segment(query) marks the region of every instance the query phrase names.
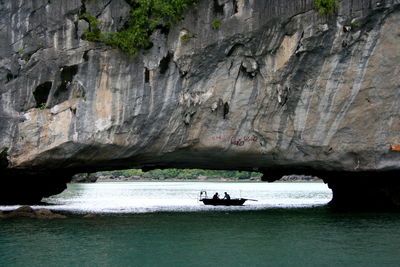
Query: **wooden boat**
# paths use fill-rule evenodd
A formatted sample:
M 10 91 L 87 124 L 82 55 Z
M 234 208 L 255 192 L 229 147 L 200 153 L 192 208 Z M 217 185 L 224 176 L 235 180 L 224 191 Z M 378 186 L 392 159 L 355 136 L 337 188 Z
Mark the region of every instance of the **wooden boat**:
M 207 192 L 205 191 L 201 191 L 200 194 L 199 201 L 203 202 L 205 205 L 224 206 L 240 206 L 244 204 L 247 200 L 256 201 L 258 201 L 257 200 L 242 198 L 218 199 L 220 198 L 218 198 L 216 199 L 207 197 Z
M 202 201 L 205 205 L 209 205 L 220 206 L 220 205 L 227 206 L 240 206 L 244 204 L 244 203 L 247 199 L 242 198 L 224 199 L 217 199 L 207 198 L 203 198 L 199 200 Z

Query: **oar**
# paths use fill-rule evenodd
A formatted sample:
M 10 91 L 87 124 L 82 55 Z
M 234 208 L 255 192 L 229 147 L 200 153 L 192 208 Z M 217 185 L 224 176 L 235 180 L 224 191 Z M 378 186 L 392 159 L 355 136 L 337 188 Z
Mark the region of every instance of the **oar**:
M 247 199 L 246 200 L 253 201 L 257 201 L 259 200 L 251 199 Z

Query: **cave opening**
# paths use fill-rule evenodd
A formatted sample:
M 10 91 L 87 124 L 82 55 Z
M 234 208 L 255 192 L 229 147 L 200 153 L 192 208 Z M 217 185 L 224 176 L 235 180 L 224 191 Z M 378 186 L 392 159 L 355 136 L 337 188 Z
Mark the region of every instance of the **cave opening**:
M 325 206 L 332 200 L 332 192 L 319 178 L 301 175 L 295 175 L 283 176 L 280 182 L 266 183 L 264 177 L 265 173 L 245 169 L 244 171 L 232 170 L 186 169 L 156 169 L 152 168 L 136 169 L 128 169 L 105 171 L 109 166 L 104 165 L 102 171 L 87 173 L 72 174 L 72 170 L 64 173 L 65 178 L 69 175 L 70 179 L 53 179 L 53 174 L 35 176 L 35 191 L 31 190 L 32 185 L 24 190 L 18 189 L 18 193 L 23 192 L 26 201 L 19 195 L 14 193 L 6 194 L 0 201 L 16 201 L 20 203 L 33 204 L 39 201 L 50 204 L 57 203 L 62 204 L 64 208 L 73 212 L 85 212 L 73 204 L 77 197 L 84 207 L 92 209 L 99 213 L 108 212 L 118 212 L 122 209 L 127 212 L 155 211 L 156 212 L 166 210 L 189 211 L 213 208 L 200 200 L 200 193 L 206 191 L 210 198 L 217 192 L 223 197 L 226 191 L 232 199 L 245 198 L 245 202 L 239 205 L 244 210 L 276 208 L 311 207 L 318 205 Z M 91 197 L 96 194 L 96 198 Z
M 84 52 L 82 57 L 85 62 L 89 61 L 89 54 L 88 56 L 89 51 L 90 50 Z
M 51 88 L 53 83 L 50 81 L 46 81 L 48 82 L 45 82 L 36 87 L 33 93 L 36 103 L 36 108 L 40 108 L 46 105 Z
M 238 0 L 233 0 L 234 15 L 235 14 L 237 14 L 239 10 L 239 5 Z
M 223 15 L 224 13 L 224 4 L 220 5 L 218 0 L 214 0 L 214 2 L 213 9 L 215 14 L 218 15 Z
M 166 56 L 161 59 L 159 66 L 160 70 L 160 74 L 165 74 L 167 71 L 169 67 L 169 64 L 171 60 L 172 56 L 170 52 L 168 52 Z
M 223 119 L 227 119 L 227 116 L 229 112 L 229 104 L 226 102 L 225 101 L 223 108 Z
M 83 186 L 88 189 L 79 197 L 80 201 L 86 202 L 84 206 L 96 209 L 100 212 L 104 211 L 102 205 L 107 206 L 107 209 L 117 211 L 122 208 L 129 212 L 144 211 L 161 211 L 165 210 L 186 211 L 214 209 L 214 205 L 224 209 L 234 206 L 239 206 L 242 210 L 265 209 L 273 207 L 311 207 L 315 205 L 325 205 L 332 199 L 332 194 L 328 187 L 319 178 L 301 175 L 291 175 L 282 177 L 282 182 L 268 183 L 264 182 L 262 173 L 250 170 L 244 171 L 228 170 L 192 169 L 177 169 L 173 168 L 165 169 L 143 169 L 128 169 L 75 174 L 66 192 L 62 193 L 60 199 L 68 195 L 75 195 L 77 189 L 81 191 Z M 229 196 L 229 204 L 208 204 L 208 200 L 218 193 L 220 201 L 226 199 L 225 191 Z M 94 189 L 97 195 L 96 199 L 91 198 Z M 103 199 L 108 199 L 107 203 L 103 203 Z M 240 198 L 243 203 L 236 203 Z M 112 203 L 108 202 L 112 198 Z
M 168 36 L 168 35 L 170 31 L 169 27 L 163 25 L 159 25 L 155 27 L 157 28 L 156 29 L 160 30 L 160 33 L 164 35 Z
M 17 77 L 17 75 L 15 75 L 10 72 L 8 72 L 6 76 L 6 83 L 10 82 L 11 81 Z
M 144 80 L 145 84 L 149 84 L 150 82 L 150 70 L 148 68 L 144 68 Z
M 60 85 L 59 85 L 54 93 L 54 105 L 58 104 L 67 100 L 68 100 L 69 96 L 69 86 L 73 80 L 74 76 L 77 74 L 78 70 L 78 65 L 73 65 L 69 66 L 65 66 L 61 69 L 60 78 Z

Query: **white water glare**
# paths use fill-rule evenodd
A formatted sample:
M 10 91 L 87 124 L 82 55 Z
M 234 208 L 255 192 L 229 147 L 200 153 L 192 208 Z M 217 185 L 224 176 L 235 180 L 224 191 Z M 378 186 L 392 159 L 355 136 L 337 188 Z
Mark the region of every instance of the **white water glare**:
M 68 189 L 58 195 L 43 199 L 44 205 L 33 206 L 34 209 L 45 208 L 57 211 L 66 211 L 76 213 L 140 213 L 170 211 L 178 211 L 237 210 L 250 210 L 274 208 L 288 208 L 321 206 L 327 204 L 333 195 L 324 183 L 272 183 L 250 182 L 99 182 L 92 184 L 69 184 Z M 247 200 L 243 206 L 207 206 L 198 201 L 201 190 L 207 191 L 209 198 L 217 191 L 222 197 L 224 192 L 228 192 L 232 198 L 246 198 L 258 201 Z M 20 206 L 0 206 L 0 210 L 11 210 Z

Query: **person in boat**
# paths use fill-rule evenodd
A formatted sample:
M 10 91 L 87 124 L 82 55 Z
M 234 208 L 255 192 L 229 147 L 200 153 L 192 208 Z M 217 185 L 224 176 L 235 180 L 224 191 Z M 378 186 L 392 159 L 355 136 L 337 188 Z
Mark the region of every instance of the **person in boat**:
M 230 195 L 226 192 L 224 192 L 224 198 L 222 199 L 229 200 L 231 199 Z
M 216 192 L 213 197 L 212 199 L 215 200 L 219 200 L 219 196 L 218 192 Z

